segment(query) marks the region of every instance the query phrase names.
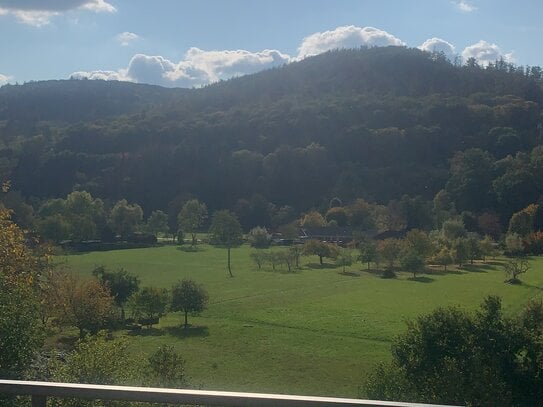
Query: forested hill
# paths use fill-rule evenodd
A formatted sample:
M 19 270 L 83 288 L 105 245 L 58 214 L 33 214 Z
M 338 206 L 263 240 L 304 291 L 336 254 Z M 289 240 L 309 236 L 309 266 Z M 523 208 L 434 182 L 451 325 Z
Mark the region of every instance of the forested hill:
M 329 52 L 278 68 L 196 89 L 169 89 L 132 83 L 75 80 L 39 82 L 0 88 L 0 169 L 2 178 L 11 180 L 13 194 L 17 190 L 37 208 L 44 198 L 63 197 L 73 190 L 84 190 L 111 203 L 122 198 L 141 204 L 145 211 L 173 208 L 190 197 L 197 197 L 213 209 L 253 210 L 255 223 L 269 223 L 281 208 L 296 214 L 311 208 L 325 208 L 333 196 L 347 202 L 360 198 L 384 204 L 407 195 L 429 201 L 444 188 L 459 211 L 496 212 L 505 220 L 515 211 L 539 199 L 543 192 L 543 152 L 536 148 L 543 142 L 541 68 L 513 66 L 502 61 L 484 68 L 469 60 L 463 67 L 450 64 L 445 58 L 415 49 L 389 47 Z

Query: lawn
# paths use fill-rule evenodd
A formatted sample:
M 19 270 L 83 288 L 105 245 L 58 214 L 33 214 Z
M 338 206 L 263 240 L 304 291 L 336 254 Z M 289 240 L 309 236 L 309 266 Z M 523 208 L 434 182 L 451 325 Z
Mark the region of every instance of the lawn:
M 188 332 L 180 328 L 181 316 L 175 312 L 163 317 L 160 324 L 134 335 L 124 332 L 130 339 L 134 352 L 147 353 L 162 344 L 174 345 L 186 358 L 186 369 L 193 386 L 210 389 L 287 393 L 315 395 L 358 396 L 363 377 L 377 362 L 389 359 L 390 341 L 405 329 L 405 321 L 440 306 L 455 305 L 471 310 L 476 309 L 486 294 L 501 295 L 506 312 L 515 313 L 531 298 L 543 298 L 543 258 L 532 258 L 532 268 L 521 278 L 523 285 L 504 284 L 505 277 L 499 262 L 480 263 L 461 271 L 425 273 L 415 282 L 408 273 L 399 273 L 397 279 L 384 279 L 365 271 L 365 266 L 359 263 L 347 268 L 348 273 L 341 273 L 341 268 L 330 265 L 319 266 L 317 257 L 302 257 L 302 270 L 290 274 L 286 270 L 260 271 L 251 263 L 249 255 L 252 249 L 246 246 L 232 250 L 233 279 L 227 276 L 226 250 L 203 245 L 195 253 L 175 246 L 80 254 L 58 257 L 57 261 L 75 272 L 88 276 L 96 265 L 105 265 L 109 268 L 123 267 L 140 278 L 142 286 L 151 285 L 169 288 L 177 280 L 188 277 L 204 285 L 210 296 L 209 308 L 199 316 L 188 319 L 194 325 Z

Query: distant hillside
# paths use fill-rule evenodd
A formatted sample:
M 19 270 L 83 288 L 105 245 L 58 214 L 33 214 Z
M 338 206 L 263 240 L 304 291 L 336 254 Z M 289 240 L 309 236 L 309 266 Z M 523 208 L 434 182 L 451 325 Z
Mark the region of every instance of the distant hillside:
M 13 188 L 38 203 L 41 198 L 64 196 L 74 189 L 82 189 L 110 201 L 124 198 L 141 204 L 147 212 L 158 208 L 165 209 L 194 195 L 214 209 L 263 206 L 267 215 L 284 206 L 297 213 L 312 207 L 325 207 L 333 196 L 347 202 L 359 197 L 385 204 L 406 194 L 429 200 L 443 188 L 449 191 L 459 210 L 498 212 L 505 220 L 518 207 L 543 195 L 543 186 L 535 183 L 526 199 L 514 199 L 515 204 L 505 204 L 517 188 L 497 180 L 517 179 L 510 172 L 523 166 L 536 179 L 529 153 L 543 142 L 541 68 L 516 67 L 502 61 L 484 68 L 469 60 L 465 66 L 455 66 L 439 55 L 431 55 L 416 49 L 391 47 L 333 51 L 278 68 L 196 89 L 173 89 L 119 82 L 87 81 L 51 81 L 0 87 L 0 169 L 3 179 L 11 179 Z M 477 188 L 459 185 L 457 170 L 449 163 L 462 161 L 460 152 L 475 148 L 491 165 Z M 490 190 L 483 200 L 473 196 L 483 187 Z M 466 171 L 479 177 L 478 168 Z M 269 216 L 260 223 L 271 222 Z
M 88 121 L 137 112 L 156 106 L 162 106 L 177 100 L 190 91 L 182 89 L 168 89 L 156 86 L 114 81 L 62 80 L 31 82 L 21 86 L 7 85 L 0 88 L 0 120 L 27 121 L 33 122 L 46 121 L 62 121 L 67 122 Z

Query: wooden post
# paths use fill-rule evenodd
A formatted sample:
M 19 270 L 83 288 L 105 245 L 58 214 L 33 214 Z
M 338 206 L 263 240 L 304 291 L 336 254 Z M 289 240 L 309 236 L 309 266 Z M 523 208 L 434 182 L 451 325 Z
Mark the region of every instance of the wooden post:
M 46 407 L 46 396 L 38 395 L 33 395 L 31 401 L 31 403 L 32 407 Z

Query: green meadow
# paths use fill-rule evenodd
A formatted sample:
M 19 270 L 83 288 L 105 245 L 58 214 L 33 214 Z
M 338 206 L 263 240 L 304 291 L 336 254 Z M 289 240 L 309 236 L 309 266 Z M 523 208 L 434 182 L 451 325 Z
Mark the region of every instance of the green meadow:
M 543 297 L 543 258 L 531 259 L 531 269 L 521 277 L 522 285 L 506 285 L 500 260 L 477 264 L 445 273 L 436 269 L 413 280 L 410 274 L 399 272 L 397 279 L 382 279 L 375 273 L 367 272 L 364 264 L 356 263 L 343 273 L 341 268 L 330 264 L 319 266 L 317 257 L 302 257 L 301 269 L 291 274 L 285 269 L 259 271 L 250 259 L 251 248 L 244 246 L 232 250 L 233 279 L 227 276 L 226 250 L 201 244 L 196 252 L 187 251 L 184 247 L 171 246 L 58 256 L 57 261 L 74 272 L 88 277 L 95 266 L 102 265 L 112 269 L 122 267 L 139 277 L 142 286 L 170 287 L 177 279 L 190 278 L 206 287 L 210 298 L 208 309 L 200 315 L 189 318 L 192 327 L 187 330 L 181 328 L 181 314 L 171 313 L 161 319 L 160 324 L 136 333 L 122 331 L 117 334 L 126 336 L 137 354 L 146 354 L 162 344 L 172 345 L 185 357 L 187 373 L 193 387 L 217 390 L 248 391 L 354 397 L 362 395 L 360 387 L 364 377 L 377 362 L 389 360 L 391 339 L 406 329 L 406 321 L 440 306 L 456 305 L 468 310 L 476 309 L 484 297 L 491 294 L 501 296 L 506 313 L 516 313 L 530 299 Z

